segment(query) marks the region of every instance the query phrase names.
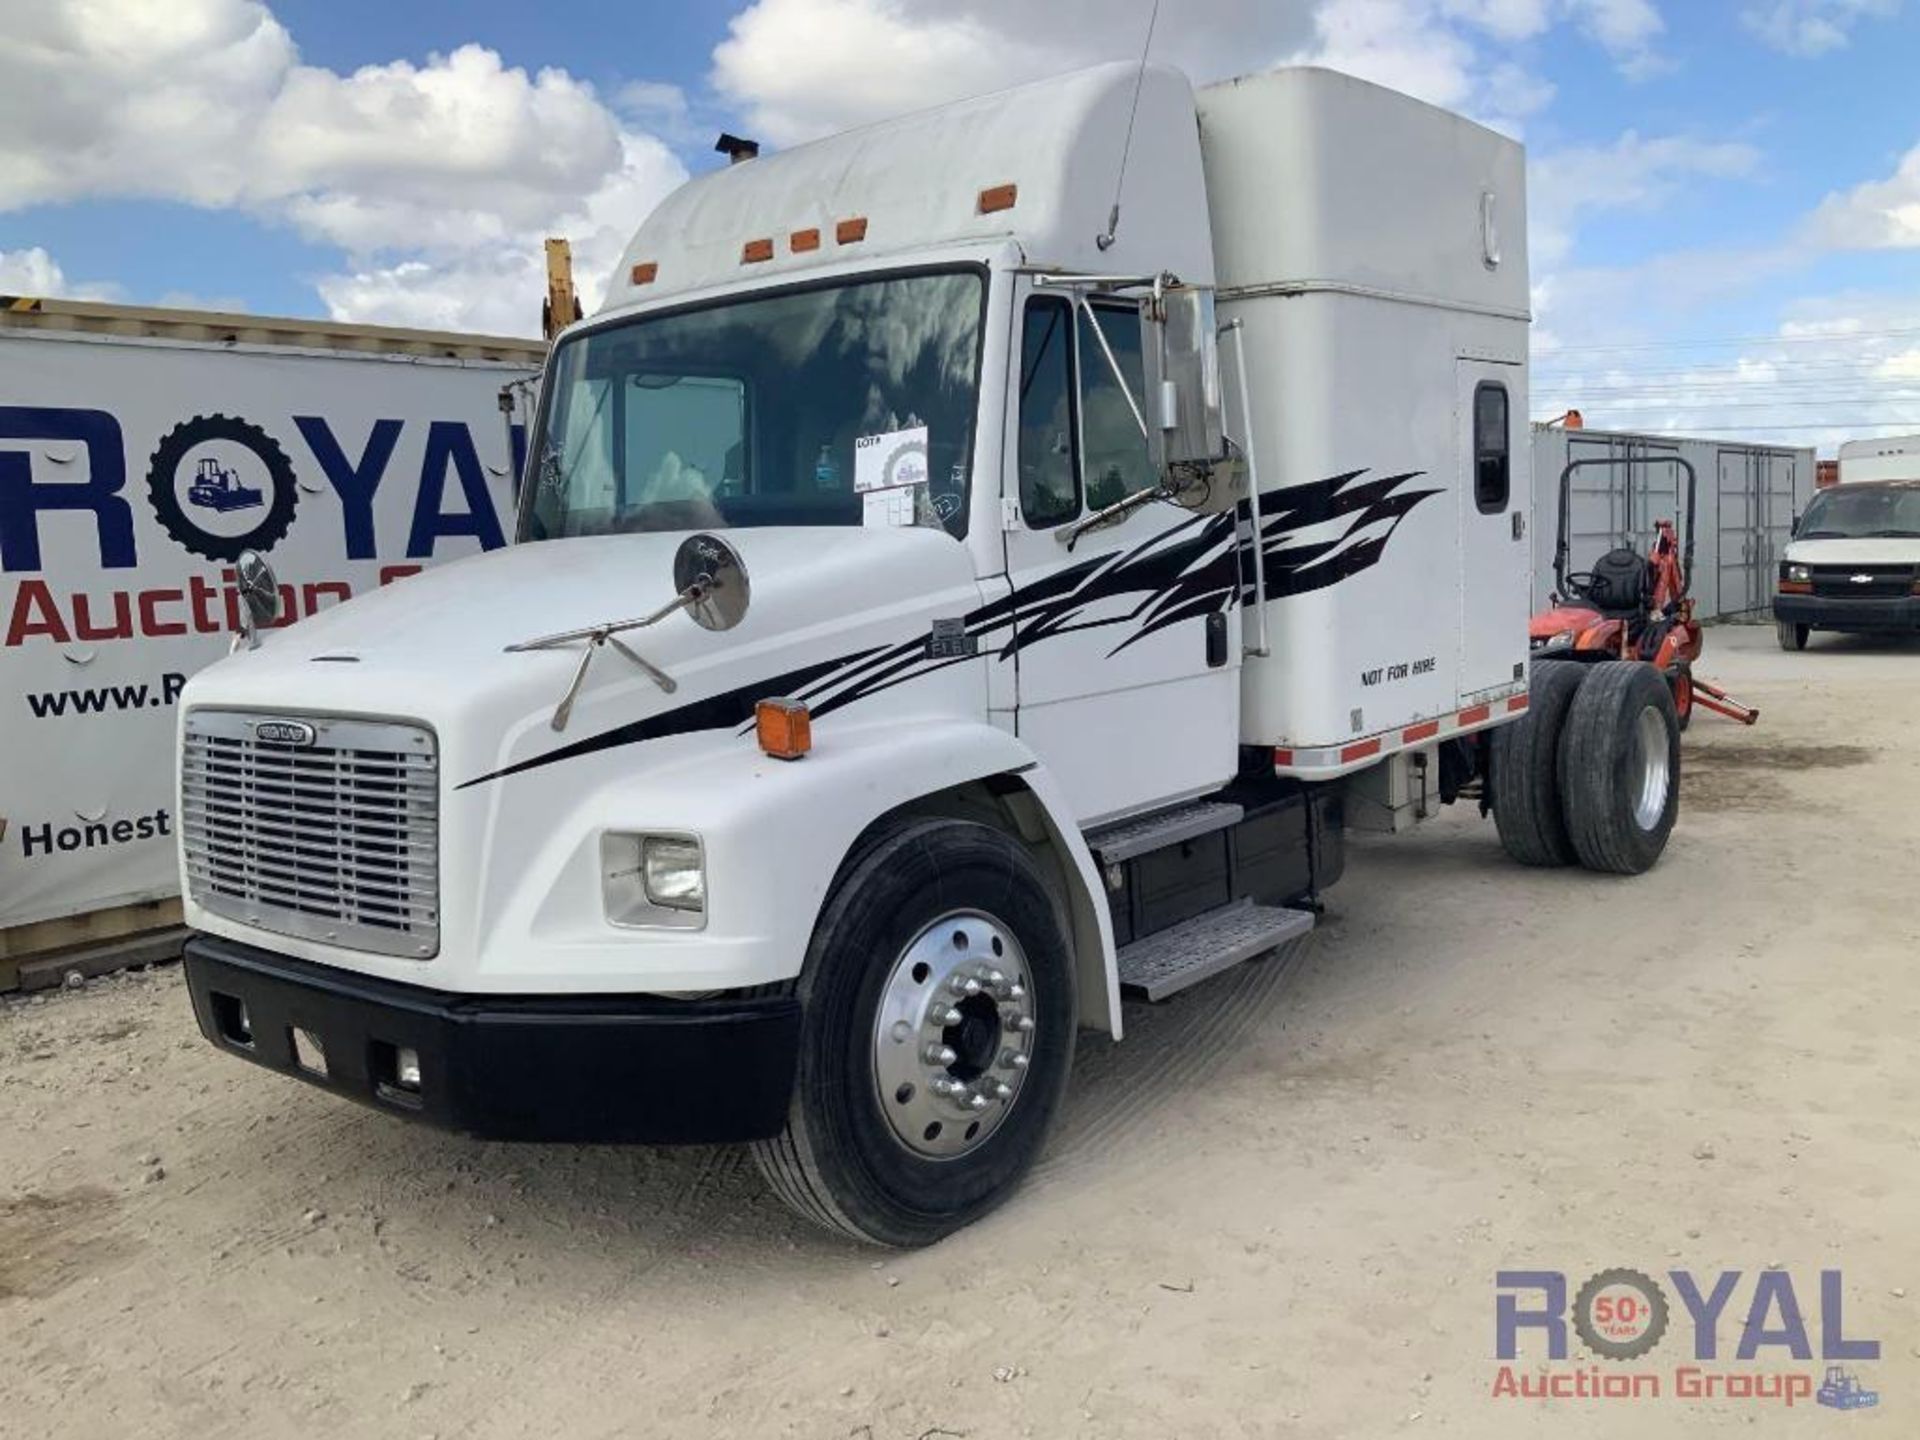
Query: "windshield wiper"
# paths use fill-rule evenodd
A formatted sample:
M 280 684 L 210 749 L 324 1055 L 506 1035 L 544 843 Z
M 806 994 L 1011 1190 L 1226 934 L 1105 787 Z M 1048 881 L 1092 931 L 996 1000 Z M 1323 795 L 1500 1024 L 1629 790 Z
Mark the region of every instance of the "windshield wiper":
M 1920 538 L 1920 531 L 1909 529 L 1894 528 L 1890 529 L 1878 529 L 1867 532 L 1868 536 L 1874 538 Z

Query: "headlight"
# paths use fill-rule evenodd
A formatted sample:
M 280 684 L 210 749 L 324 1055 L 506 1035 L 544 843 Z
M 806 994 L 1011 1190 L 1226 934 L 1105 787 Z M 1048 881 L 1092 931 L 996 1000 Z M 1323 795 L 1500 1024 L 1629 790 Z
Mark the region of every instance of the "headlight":
M 704 859 L 700 841 L 690 836 L 643 835 L 611 832 L 601 837 L 603 901 L 608 919 L 618 925 L 689 927 L 702 923 L 705 899 Z
M 1570 648 L 1574 645 L 1576 636 L 1573 631 L 1562 630 L 1536 641 L 1533 648 L 1539 651 L 1553 651 Z
M 1802 583 L 1810 582 L 1811 578 L 1810 567 L 1804 564 L 1790 563 L 1785 566 L 1784 578 L 1791 582 Z
M 654 904 L 679 910 L 700 911 L 704 906 L 704 871 L 699 843 L 690 839 L 649 836 L 643 842 L 644 889 L 648 900 Z

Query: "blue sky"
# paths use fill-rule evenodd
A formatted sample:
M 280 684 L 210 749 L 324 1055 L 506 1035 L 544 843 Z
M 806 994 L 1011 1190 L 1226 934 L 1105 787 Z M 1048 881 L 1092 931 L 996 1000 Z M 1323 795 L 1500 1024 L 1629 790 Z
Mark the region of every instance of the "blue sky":
M 0 58 L 0 289 L 523 333 L 537 320 L 540 235 L 569 233 L 590 295 L 645 209 L 687 174 L 712 164 L 711 139 L 722 126 L 781 144 L 925 103 L 1133 51 L 1152 0 L 757 0 L 712 3 L 576 0 L 562 15 L 526 4 L 278 0 L 13 0 L 15 41 Z M 1537 412 L 1578 403 L 1592 424 L 1752 432 L 1826 447 L 1868 423 L 1920 430 L 1920 111 L 1911 102 L 1920 46 L 1920 0 L 1168 0 L 1154 50 L 1202 79 L 1294 59 L 1330 63 L 1463 110 L 1524 138 L 1532 164 Z

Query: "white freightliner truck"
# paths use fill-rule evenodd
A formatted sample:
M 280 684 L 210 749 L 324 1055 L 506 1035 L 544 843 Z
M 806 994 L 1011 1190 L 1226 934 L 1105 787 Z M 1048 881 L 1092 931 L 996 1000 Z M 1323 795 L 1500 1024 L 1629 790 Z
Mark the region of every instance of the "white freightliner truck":
M 812 1219 L 882 1244 L 925 1244 L 978 1216 L 1012 1188 L 1042 1146 L 1067 1080 L 1078 1025 L 1121 1036 L 1123 992 L 1153 1000 L 1304 933 L 1343 863 L 1346 826 L 1399 830 L 1462 794 L 1483 796 L 1518 859 L 1635 872 L 1658 857 L 1677 807 L 1678 735 L 1667 689 L 1645 664 L 1596 665 L 1529 710 L 1525 210 L 1521 148 L 1461 118 L 1332 72 L 1293 68 L 1198 91 L 1173 69 L 1115 64 L 741 162 L 683 186 L 639 228 L 600 313 L 568 330 L 549 358 L 513 544 L 326 611 L 199 674 L 182 697 L 180 797 L 190 992 L 213 1043 L 387 1110 L 490 1137 L 659 1142 L 749 1140 L 777 1192 Z M 271 578 L 256 556 L 240 568 L 270 614 Z

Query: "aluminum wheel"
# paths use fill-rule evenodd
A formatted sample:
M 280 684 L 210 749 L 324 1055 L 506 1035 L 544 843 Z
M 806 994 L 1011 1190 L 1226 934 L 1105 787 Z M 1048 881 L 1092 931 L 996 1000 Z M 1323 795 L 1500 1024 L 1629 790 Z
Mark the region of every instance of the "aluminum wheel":
M 1012 1111 L 1024 1084 L 1035 1040 L 1035 1012 L 1026 957 L 1011 932 L 999 921 L 981 912 L 965 911 L 945 915 L 921 931 L 897 958 L 880 997 L 872 1037 L 877 1100 L 898 1140 L 915 1154 L 935 1160 L 964 1156 L 985 1142 Z
M 1641 712 L 1635 725 L 1636 759 L 1639 770 L 1639 779 L 1633 817 L 1642 830 L 1651 831 L 1658 826 L 1666 808 L 1671 780 L 1671 771 L 1667 729 L 1664 717 L 1657 707 L 1647 706 Z

